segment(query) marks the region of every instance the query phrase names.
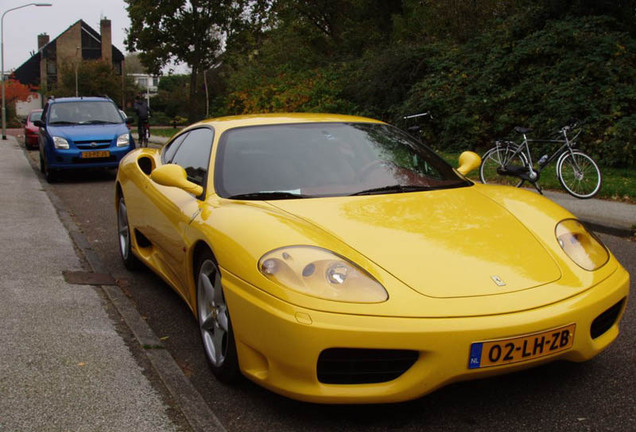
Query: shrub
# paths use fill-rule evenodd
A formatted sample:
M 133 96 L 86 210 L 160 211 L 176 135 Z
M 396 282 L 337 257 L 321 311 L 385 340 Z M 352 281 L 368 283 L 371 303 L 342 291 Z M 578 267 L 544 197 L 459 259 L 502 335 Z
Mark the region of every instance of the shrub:
M 530 33 L 518 40 L 510 38 L 510 32 L 494 31 L 487 33 L 464 45 L 452 46 L 441 42 L 426 61 L 430 72 L 413 86 L 403 107 L 421 106 L 434 108 L 439 120 L 434 131 L 437 145 L 447 150 L 457 150 L 463 147 L 477 148 L 490 146 L 493 139 L 510 133 L 516 125 L 532 127 L 534 137 L 548 137 L 574 117 L 584 122 L 584 131 L 580 144 L 582 149 L 597 157 L 604 164 L 614 166 L 634 166 L 636 159 L 634 152 L 634 137 L 636 98 L 634 66 L 636 62 L 636 43 L 628 34 L 615 30 L 615 21 L 606 17 L 580 17 L 550 22 L 540 31 Z

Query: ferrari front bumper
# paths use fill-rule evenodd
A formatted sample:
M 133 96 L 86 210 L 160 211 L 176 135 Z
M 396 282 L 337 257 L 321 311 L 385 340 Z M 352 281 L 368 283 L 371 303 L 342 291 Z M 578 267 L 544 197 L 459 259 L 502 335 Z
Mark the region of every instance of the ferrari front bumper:
M 624 311 L 629 288 L 629 274 L 619 265 L 616 271 L 601 283 L 575 296 L 554 304 L 517 313 L 461 318 L 412 318 L 365 316 L 337 314 L 306 309 L 284 302 L 225 272 L 223 278 L 226 298 L 231 315 L 241 371 L 248 378 L 273 391 L 291 398 L 318 403 L 383 403 L 403 401 L 420 397 L 448 383 L 506 373 L 559 359 L 580 362 L 590 359 L 605 349 L 618 335 L 618 324 Z M 396 378 L 385 381 L 335 384 L 319 380 L 318 365 L 321 353 L 340 349 L 339 354 L 364 352 L 416 353 L 404 372 L 399 371 Z M 489 367 L 470 367 L 471 347 L 475 342 L 504 340 L 566 327 L 576 328 L 571 344 L 564 350 L 529 360 Z M 599 319 L 607 321 L 599 335 Z M 615 310 L 608 319 L 608 310 Z

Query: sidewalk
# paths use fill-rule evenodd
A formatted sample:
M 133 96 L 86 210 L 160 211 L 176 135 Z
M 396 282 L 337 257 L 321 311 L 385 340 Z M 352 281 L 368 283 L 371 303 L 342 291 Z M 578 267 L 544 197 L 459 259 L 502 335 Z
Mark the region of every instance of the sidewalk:
M 152 147 L 161 147 L 164 145 L 168 142 L 170 138 L 152 134 L 152 129 L 151 131 L 151 135 L 149 139 L 149 145 Z M 133 138 L 135 142 L 136 145 L 139 146 L 139 136 L 136 132 L 132 132 Z
M 29 431 L 52 430 L 171 431 L 180 429 L 168 415 L 168 407 L 146 377 L 107 314 L 105 302 L 94 287 L 86 285 L 72 285 L 66 282 L 62 272 L 84 270 L 67 231 L 62 224 L 51 202 L 14 137 L 1 141 L 2 155 L 0 159 L 0 200 L 3 204 L 1 209 L 0 240 L 4 250 L 1 261 L 0 308 L 0 431 Z
M 636 205 L 620 202 L 596 199 L 590 199 L 584 200 L 578 199 L 566 193 L 551 191 L 544 191 L 544 195 L 554 201 L 574 214 L 581 220 L 585 222 L 594 230 L 614 235 L 626 237 L 633 235 L 636 227 Z

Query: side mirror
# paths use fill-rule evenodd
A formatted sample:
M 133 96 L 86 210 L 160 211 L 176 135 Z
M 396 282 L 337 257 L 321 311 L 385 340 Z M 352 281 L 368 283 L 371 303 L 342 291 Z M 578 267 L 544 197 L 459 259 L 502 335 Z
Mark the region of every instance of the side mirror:
M 163 186 L 174 187 L 181 189 L 195 196 L 200 196 L 203 192 L 203 188 L 200 186 L 188 180 L 186 172 L 184 168 L 175 164 L 167 164 L 156 168 L 156 169 L 151 172 L 150 177 L 153 181 Z
M 130 117 L 126 117 L 125 122 L 127 124 L 132 124 L 134 121 L 134 119 Z
M 481 164 L 481 157 L 477 154 L 471 151 L 465 151 L 460 155 L 459 160 L 459 166 L 457 169 L 462 175 L 466 175 L 470 172 L 478 168 Z
M 36 120 L 32 123 L 36 126 L 41 127 L 45 127 L 45 123 L 41 120 Z

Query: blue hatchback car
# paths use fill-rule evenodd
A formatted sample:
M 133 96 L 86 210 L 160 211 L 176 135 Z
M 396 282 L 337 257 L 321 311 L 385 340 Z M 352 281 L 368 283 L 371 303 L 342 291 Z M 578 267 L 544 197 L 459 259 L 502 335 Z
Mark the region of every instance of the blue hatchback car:
M 116 104 L 110 98 L 96 97 L 71 97 L 65 98 L 50 99 L 45 106 L 40 120 L 34 123 L 39 129 L 40 168 L 48 182 L 56 181 L 61 170 L 84 168 L 117 168 L 120 160 L 135 147 L 130 131 Z

